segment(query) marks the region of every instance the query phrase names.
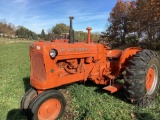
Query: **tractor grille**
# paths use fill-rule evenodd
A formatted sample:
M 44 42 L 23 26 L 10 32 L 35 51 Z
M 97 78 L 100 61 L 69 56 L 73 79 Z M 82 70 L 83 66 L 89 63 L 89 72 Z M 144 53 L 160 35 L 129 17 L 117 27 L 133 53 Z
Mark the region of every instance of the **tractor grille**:
M 37 52 L 31 52 L 31 79 L 34 80 L 38 81 L 43 82 L 46 80 L 46 74 L 44 62 L 42 54 Z

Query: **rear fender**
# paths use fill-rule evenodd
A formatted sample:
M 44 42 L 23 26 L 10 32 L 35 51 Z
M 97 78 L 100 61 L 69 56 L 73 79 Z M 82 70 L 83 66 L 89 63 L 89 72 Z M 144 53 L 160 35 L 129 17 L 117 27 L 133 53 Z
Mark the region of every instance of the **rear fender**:
M 125 63 L 127 62 L 128 58 L 134 55 L 139 51 L 142 51 L 142 49 L 138 47 L 131 47 L 126 49 L 125 49 L 121 55 L 118 66 L 117 76 L 118 76 L 120 71 Z

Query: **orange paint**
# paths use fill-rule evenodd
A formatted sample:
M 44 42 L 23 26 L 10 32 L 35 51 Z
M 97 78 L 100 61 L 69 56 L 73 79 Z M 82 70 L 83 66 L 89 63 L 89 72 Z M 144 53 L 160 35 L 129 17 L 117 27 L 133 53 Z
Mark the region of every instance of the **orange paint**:
M 60 43 L 52 42 L 37 42 L 31 45 L 35 47 L 30 48 L 31 62 L 31 85 L 36 88 L 42 90 L 48 89 L 60 86 L 66 84 L 68 84 L 79 81 L 87 80 L 87 78 L 91 78 L 96 84 L 107 84 L 110 78 L 109 75 L 111 74 L 116 77 L 121 73 L 119 73 L 122 68 L 123 68 L 123 64 L 125 64 L 128 58 L 133 55 L 137 52 L 141 50 L 140 48 L 128 48 L 124 51 L 120 50 L 105 50 L 104 46 L 100 44 L 92 43 L 94 44 L 80 43 L 82 42 L 71 44 L 64 42 Z M 49 51 L 54 48 L 58 51 L 58 55 L 53 59 L 49 56 Z M 110 62 L 106 59 L 117 59 L 115 60 Z
M 148 92 L 151 88 L 153 84 L 154 80 L 154 75 L 155 75 L 153 67 L 152 69 L 151 67 L 148 71 L 146 79 L 146 89 Z
M 38 119 L 41 120 L 54 120 L 59 114 L 61 109 L 61 105 L 59 101 L 56 99 L 52 98 L 48 100 L 43 103 L 40 107 L 38 111 Z
M 107 57 L 110 58 L 118 58 L 120 55 L 121 57 L 122 51 L 123 50 L 109 50 L 107 53 Z
M 90 35 L 91 37 L 90 32 L 92 29 L 93 28 L 89 27 L 85 29 L 88 30 L 88 37 L 87 42 L 89 45 L 90 41 Z

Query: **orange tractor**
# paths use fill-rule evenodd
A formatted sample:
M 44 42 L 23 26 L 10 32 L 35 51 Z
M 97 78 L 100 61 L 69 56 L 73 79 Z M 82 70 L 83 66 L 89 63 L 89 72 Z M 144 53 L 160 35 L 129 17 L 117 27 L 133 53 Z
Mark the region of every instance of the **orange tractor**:
M 123 88 L 128 99 L 130 99 L 135 102 L 146 95 L 154 98 L 157 94 L 158 89 L 160 82 L 160 59 L 158 55 L 154 52 L 150 50 L 143 50 L 138 47 L 131 47 L 124 50 L 114 50 L 109 47 L 106 43 L 100 41 L 97 43 L 92 43 L 90 40 L 90 34 L 91 28 L 87 28 L 88 32 L 88 38 L 86 42 L 74 42 L 74 31 L 72 28 L 72 21 L 73 17 L 70 18 L 69 42 L 46 42 L 42 41 L 36 42 L 30 45 L 30 61 L 31 70 L 30 79 L 30 83 L 32 87 L 24 96 L 21 102 L 21 108 L 29 113 L 30 119 L 37 120 L 55 120 L 59 119 L 65 110 L 66 102 L 63 94 L 53 89 L 63 85 L 74 83 L 74 82 L 92 80 L 96 84 L 100 85 L 104 85 L 104 89 L 113 93 Z M 119 76 L 124 80 L 124 84 L 117 83 Z
M 69 36 L 69 33 L 63 33 L 60 35 L 60 39 L 55 39 L 51 41 L 53 42 L 69 42 L 69 38 L 68 40 Z

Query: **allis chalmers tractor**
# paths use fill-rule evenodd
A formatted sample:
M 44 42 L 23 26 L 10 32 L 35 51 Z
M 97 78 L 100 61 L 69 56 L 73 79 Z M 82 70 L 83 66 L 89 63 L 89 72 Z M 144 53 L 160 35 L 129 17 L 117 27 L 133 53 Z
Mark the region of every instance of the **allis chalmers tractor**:
M 131 47 L 124 50 L 112 49 L 105 43 L 101 44 L 101 42 L 97 43 L 92 43 L 90 37 L 90 33 L 91 27 L 87 28 L 88 32 L 88 38 L 86 42 L 74 42 L 74 31 L 72 28 L 72 21 L 73 17 L 70 18 L 69 42 L 46 42 L 42 41 L 36 42 L 30 45 L 30 61 L 31 70 L 30 79 L 30 83 L 32 87 L 24 96 L 21 102 L 21 108 L 29 113 L 30 119 L 37 120 L 56 120 L 60 118 L 65 109 L 66 103 L 63 94 L 53 89 L 63 85 L 74 83 L 74 82 L 92 80 L 95 84 L 100 85 L 104 85 L 104 89 L 112 93 L 117 91 L 123 87 L 127 98 L 135 102 L 146 95 L 154 98 L 157 94 L 160 81 L 160 59 L 158 55 L 154 52 L 150 50 L 143 50 L 138 47 Z M 116 82 L 119 77 L 123 78 L 124 84 Z

